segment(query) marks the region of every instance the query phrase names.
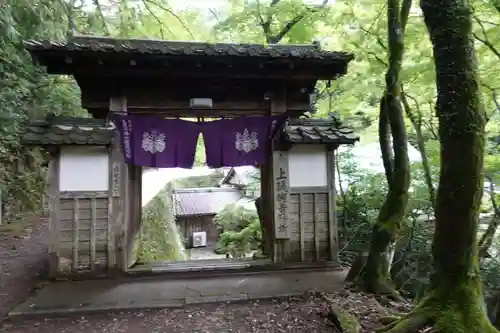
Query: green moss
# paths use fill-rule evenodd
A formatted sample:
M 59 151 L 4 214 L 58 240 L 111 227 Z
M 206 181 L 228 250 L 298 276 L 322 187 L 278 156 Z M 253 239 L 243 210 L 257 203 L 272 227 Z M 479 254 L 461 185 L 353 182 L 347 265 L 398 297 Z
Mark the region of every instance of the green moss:
M 176 226 L 173 214 L 171 194 L 171 184 L 167 184 L 167 186 L 162 190 L 143 208 L 142 215 L 141 228 L 138 241 L 138 255 L 139 261 L 145 263 L 155 261 L 171 261 L 186 260 L 186 255 L 182 239 Z
M 332 314 L 336 317 L 344 333 L 358 333 L 362 332 L 362 328 L 359 322 L 356 317 L 345 310 L 339 306 L 335 305 L 330 305 L 330 310 Z
M 0 225 L 0 233 L 11 233 L 9 232 L 17 233 L 21 233 L 25 231 L 34 224 L 33 221 L 16 221 L 16 222 Z
M 425 298 L 415 308 L 411 313 L 400 321 L 390 325 L 380 331 L 390 333 L 412 333 L 426 326 L 433 326 L 432 333 L 489 333 L 498 332 L 493 326 L 487 318 L 482 297 L 481 286 L 480 280 L 474 277 L 463 280 L 461 284 L 456 286 L 444 285 L 439 286 L 429 292 Z

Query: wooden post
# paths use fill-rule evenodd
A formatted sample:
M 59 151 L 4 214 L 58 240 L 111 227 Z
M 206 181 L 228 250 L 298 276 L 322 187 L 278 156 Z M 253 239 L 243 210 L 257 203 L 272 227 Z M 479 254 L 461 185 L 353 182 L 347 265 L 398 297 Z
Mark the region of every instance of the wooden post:
M 338 227 L 336 207 L 336 198 L 335 175 L 335 151 L 337 148 L 337 146 L 328 147 L 327 158 L 327 169 L 328 173 L 327 177 L 328 183 L 328 208 L 329 236 L 330 260 L 338 264 L 338 253 L 339 249 L 338 238 Z
M 92 273 L 95 269 L 96 255 L 96 235 L 97 213 L 97 209 L 96 198 L 91 198 L 90 205 L 91 220 L 90 227 L 90 266 Z
M 72 271 L 76 273 L 78 271 L 79 253 L 79 238 L 80 234 L 79 207 L 79 199 L 74 197 L 73 202 L 73 234 L 72 241 L 73 239 L 72 254 Z
M 313 228 L 314 236 L 314 241 L 315 261 L 319 261 L 320 257 L 320 253 L 319 234 L 319 216 L 318 203 L 318 199 L 319 195 L 317 193 L 313 193 L 313 222 L 314 230 Z
M 274 213 L 274 233 L 276 242 L 280 245 L 278 248 L 279 256 L 283 262 L 289 255 L 290 250 L 289 241 L 291 234 L 290 212 L 289 208 L 290 200 L 290 191 L 288 165 L 288 151 L 273 151 L 273 177 L 272 186 Z
M 128 183 L 126 179 L 123 179 L 122 173 L 128 174 L 128 169 L 121 152 L 120 144 L 118 135 L 115 135 L 109 148 L 109 177 L 108 200 L 108 270 L 111 274 L 117 268 L 123 270 L 127 270 L 127 233 L 129 221 L 128 204 Z M 110 112 L 127 112 L 127 99 L 124 97 L 111 97 L 109 103 Z
M 299 193 L 299 211 L 298 220 L 300 231 L 299 237 L 300 243 L 300 256 L 301 262 L 305 262 L 306 259 L 305 254 L 305 239 L 304 216 L 303 218 L 304 212 L 304 195 L 303 193 Z
M 283 233 L 277 234 L 279 227 L 277 220 L 277 212 L 278 206 L 276 188 L 277 177 L 279 177 L 279 166 L 283 166 L 285 162 L 281 161 L 278 166 L 274 161 L 277 156 L 282 156 L 282 155 L 277 155 L 273 152 L 274 148 L 274 143 L 273 143 L 269 152 L 269 159 L 268 198 L 268 203 L 267 218 L 269 222 L 270 232 L 272 232 L 272 245 L 274 257 L 274 262 L 283 261 L 286 254 L 288 245 L 287 240 L 289 237 L 290 228 L 286 222 L 283 226 L 287 230 Z M 277 82 L 278 86 L 271 92 L 271 99 L 270 114 L 272 115 L 285 114 L 287 110 L 286 95 L 286 82 Z M 284 213 L 279 216 L 286 216 L 287 221 L 289 219 L 288 212 L 289 198 L 289 194 L 285 194 L 286 199 L 285 201 L 281 200 L 280 202 L 285 205 Z M 288 159 L 286 159 L 286 184 L 288 184 Z M 289 153 L 282 153 L 284 158 Z M 279 236 L 280 241 L 277 240 Z
M 289 239 L 291 231 L 289 213 L 290 189 L 289 183 L 288 160 L 288 152 L 284 151 L 275 151 L 273 154 L 273 172 L 274 176 L 273 180 L 274 216 L 275 228 L 274 233 L 276 239 Z
M 60 205 L 59 190 L 59 173 L 60 155 L 58 150 L 56 153 L 51 154 L 51 159 L 49 163 L 48 174 L 48 191 L 47 195 L 49 203 L 49 227 L 50 239 L 48 247 L 49 247 L 49 275 L 52 279 L 60 274 L 60 255 L 59 232 L 60 227 L 59 222 Z

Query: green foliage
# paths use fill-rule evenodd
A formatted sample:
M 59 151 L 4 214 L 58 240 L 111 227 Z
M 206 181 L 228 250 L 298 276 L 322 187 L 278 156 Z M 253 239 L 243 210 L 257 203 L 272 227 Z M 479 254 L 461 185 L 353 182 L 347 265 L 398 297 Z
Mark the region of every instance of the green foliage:
M 188 177 L 180 179 L 173 181 L 174 188 L 193 188 L 214 187 L 219 184 L 223 177 L 222 171 L 217 170 L 213 174 L 209 175 L 197 176 Z
M 170 182 L 166 187 L 157 194 L 142 210 L 142 220 L 140 233 L 139 262 L 165 261 L 177 261 L 186 259 L 183 242 L 175 223 L 175 218 L 173 214 L 172 189 L 172 185 Z
M 0 122 L 0 187 L 3 198 L 7 203 L 6 211 L 8 220 L 12 220 L 22 212 L 34 211 L 40 208 L 41 200 L 45 187 L 45 170 L 43 166 L 49 158 L 38 149 L 22 146 L 20 141 L 23 125 L 26 121 L 43 118 L 49 113 L 60 115 L 88 116 L 87 112 L 80 107 L 80 92 L 72 77 L 47 75 L 43 68 L 34 64 L 29 54 L 24 50 L 23 41 L 31 39 L 52 39 L 61 40 L 75 32 L 86 34 L 139 37 L 155 37 L 170 39 L 207 39 L 211 32 L 197 11 L 175 13 L 164 1 L 144 0 L 144 7 L 138 6 L 142 1 L 126 0 L 105 4 L 101 1 L 84 2 L 85 7 L 77 1 L 47 0 L 8 0 L 1 3 L 0 18 Z
M 226 207 L 214 217 L 214 221 L 221 231 L 221 234 L 217 244 L 216 252 L 220 254 L 229 254 L 235 258 L 243 257 L 253 251 L 259 250 L 262 238 L 259 218 L 256 211 L 246 208 L 242 205 L 235 204 L 231 204 Z
M 20 138 L 23 122 L 45 116 L 49 112 L 57 114 L 79 114 L 83 112 L 79 105 L 78 90 L 75 84 L 67 78 L 50 77 L 39 67 L 34 65 L 28 53 L 24 50 L 23 39 L 64 38 L 68 28 L 66 17 L 67 6 L 65 2 L 40 0 L 34 2 L 6 0 L 0 12 L 0 124 L 0 169 L 2 192 L 7 203 L 7 219 L 12 221 L 19 212 L 33 211 L 40 208 L 41 198 L 44 191 L 45 169 L 41 166 L 48 158 L 37 149 L 32 149 L 21 145 Z
M 369 248 L 373 223 L 375 222 L 386 193 L 387 187 L 385 176 L 380 173 L 370 172 L 360 168 L 352 153 L 349 150 L 339 155 L 340 180 L 346 188 L 342 188 L 339 205 L 341 229 L 341 247 L 340 259 L 350 264 L 359 252 L 366 252 Z M 431 270 L 430 263 L 430 244 L 433 226 L 428 215 L 432 216 L 432 208 L 428 199 L 428 194 L 422 175 L 414 164 L 414 179 L 407 214 L 398 239 L 391 274 L 396 285 L 406 296 L 417 297 L 427 284 L 428 274 Z M 344 185 L 347 180 L 348 186 Z
M 360 169 L 351 151 L 349 150 L 338 155 L 340 174 L 340 191 L 338 208 L 340 213 L 339 219 L 342 240 L 340 258 L 350 263 L 359 251 L 363 252 L 368 250 L 373 221 L 377 218 L 378 211 L 382 204 L 386 192 L 387 184 L 383 175 Z

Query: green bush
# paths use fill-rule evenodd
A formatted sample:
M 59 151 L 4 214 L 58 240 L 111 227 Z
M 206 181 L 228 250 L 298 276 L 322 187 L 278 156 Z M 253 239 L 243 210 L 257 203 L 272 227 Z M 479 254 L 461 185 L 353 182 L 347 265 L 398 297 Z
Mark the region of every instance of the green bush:
M 419 163 L 414 163 L 412 167 L 412 178 L 410 198 L 407 209 L 406 217 L 396 243 L 396 250 L 391 268 L 391 276 L 398 289 L 406 296 L 417 300 L 423 293 L 428 284 L 432 266 L 431 246 L 434 231 L 433 210 L 429 197 L 428 189 L 424 179 L 423 171 Z M 344 182 L 344 187 L 338 197 L 338 210 L 340 230 L 340 258 L 346 263 L 351 263 L 359 252 L 364 252 L 369 250 L 372 228 L 386 193 L 386 183 L 384 174 L 371 173 L 360 169 L 350 152 L 346 152 L 339 155 L 340 179 L 348 180 L 348 187 Z M 494 255 L 494 258 L 482 259 L 480 265 L 485 292 L 488 297 L 493 297 L 500 289 L 500 256 Z M 437 183 L 437 171 L 433 169 L 433 181 Z M 494 245 L 498 249 L 500 245 L 497 240 Z M 486 204 L 483 209 L 491 211 Z
M 346 263 L 351 263 L 359 252 L 367 252 L 369 249 L 373 224 L 376 220 L 387 191 L 387 184 L 384 174 L 367 171 L 359 168 L 351 153 L 347 151 L 339 156 L 340 178 L 348 180 L 348 186 L 344 183 L 344 187 L 338 198 L 339 202 L 338 209 L 340 228 L 340 259 Z M 406 217 L 396 243 L 396 247 L 391 274 L 396 285 L 406 296 L 417 297 L 427 284 L 429 273 L 432 269 L 431 264 L 430 246 L 433 232 L 433 223 L 428 217 L 432 210 L 422 172 L 417 165 L 412 165 L 412 172 L 413 176 L 410 199 L 408 204 Z
M 221 231 L 216 250 L 217 254 L 228 254 L 235 258 L 243 257 L 249 253 L 260 249 L 262 238 L 259 218 L 256 211 L 244 207 L 236 204 L 231 204 L 226 207 L 214 217 L 214 221 Z

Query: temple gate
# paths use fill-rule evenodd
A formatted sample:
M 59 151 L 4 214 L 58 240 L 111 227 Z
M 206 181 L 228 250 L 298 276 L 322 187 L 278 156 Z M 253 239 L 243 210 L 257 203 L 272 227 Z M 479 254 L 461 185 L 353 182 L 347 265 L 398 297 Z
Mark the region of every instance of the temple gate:
M 141 227 L 141 168 L 125 163 L 114 125 L 109 120 L 112 112 L 173 118 L 177 117 L 201 119 L 227 118 L 281 114 L 290 119 L 280 131 L 267 155 L 268 163 L 261 165 L 262 221 L 268 254 L 275 264 L 306 262 L 326 262 L 335 264 L 337 260 L 337 228 L 335 216 L 334 151 L 341 144 L 352 144 L 359 138 L 336 119 L 311 120 L 295 119 L 311 109 L 317 80 L 333 80 L 346 73 L 348 64 L 354 58 L 350 53 L 321 51 L 316 45 L 289 45 L 213 44 L 80 36 L 64 42 L 44 41 L 29 41 L 24 44 L 39 64 L 46 67 L 50 74 L 73 75 L 80 87 L 82 105 L 94 118 L 69 118 L 53 116 L 27 125 L 24 143 L 43 146 L 52 154 L 48 189 L 51 237 L 50 252 L 52 277 L 68 270 L 71 275 L 85 271 L 93 275 L 119 271 L 126 272 L 134 265 L 137 235 Z M 318 169 L 317 178 L 311 174 L 311 167 Z

